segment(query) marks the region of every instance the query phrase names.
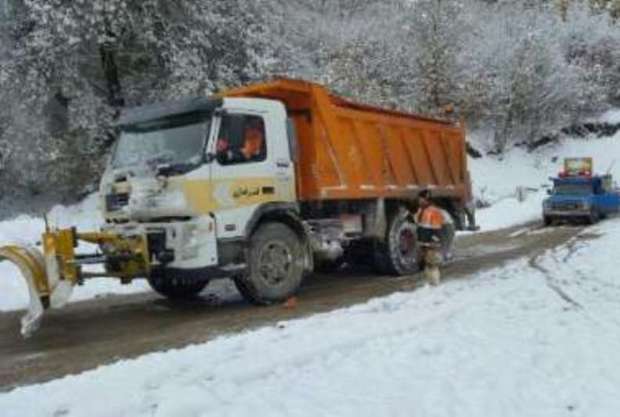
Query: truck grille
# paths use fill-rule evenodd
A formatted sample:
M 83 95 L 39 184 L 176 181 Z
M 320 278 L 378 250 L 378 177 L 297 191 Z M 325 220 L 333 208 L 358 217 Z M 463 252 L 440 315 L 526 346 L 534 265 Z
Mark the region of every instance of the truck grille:
M 560 203 L 553 203 L 552 208 L 555 210 L 563 211 L 567 211 L 579 209 L 581 208 L 581 204 L 576 202 L 564 202 Z
M 120 193 L 118 194 L 108 194 L 106 197 L 106 207 L 107 211 L 115 211 L 120 209 L 127 205 L 129 200 L 129 193 Z

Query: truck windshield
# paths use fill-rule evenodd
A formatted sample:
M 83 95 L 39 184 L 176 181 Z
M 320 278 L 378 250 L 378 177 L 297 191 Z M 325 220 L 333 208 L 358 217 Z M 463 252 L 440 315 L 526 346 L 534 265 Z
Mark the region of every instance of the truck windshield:
M 112 161 L 113 168 L 124 168 L 137 165 L 157 165 L 161 164 L 180 165 L 195 165 L 200 163 L 202 151 L 210 129 L 210 122 L 202 120 L 182 123 L 162 123 L 146 126 L 132 126 L 123 129 L 115 149 Z
M 554 188 L 554 194 L 559 195 L 588 195 L 592 194 L 592 186 L 588 184 L 557 184 Z

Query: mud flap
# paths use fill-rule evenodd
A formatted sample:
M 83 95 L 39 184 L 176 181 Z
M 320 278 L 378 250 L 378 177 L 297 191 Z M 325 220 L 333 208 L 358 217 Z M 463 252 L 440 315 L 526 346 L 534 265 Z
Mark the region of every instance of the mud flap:
M 21 335 L 28 338 L 38 329 L 45 310 L 51 307 L 60 307 L 66 303 L 71 294 L 72 288 L 71 283 L 59 280 L 57 261 L 51 256 L 47 260 L 38 249 L 32 247 L 16 245 L 0 246 L 0 261 L 5 260 L 10 261 L 18 267 L 27 284 L 29 293 L 29 306 L 26 314 L 21 319 Z

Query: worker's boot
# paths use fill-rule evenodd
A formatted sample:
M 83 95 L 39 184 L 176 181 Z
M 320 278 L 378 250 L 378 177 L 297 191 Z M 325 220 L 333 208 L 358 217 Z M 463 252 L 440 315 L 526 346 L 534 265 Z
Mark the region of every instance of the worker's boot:
M 441 254 L 436 248 L 430 248 L 426 250 L 425 263 L 424 275 L 427 282 L 434 286 L 439 285 L 440 281 L 440 273 L 439 266 L 441 262 Z
M 424 270 L 425 277 L 428 283 L 433 286 L 438 286 L 440 282 L 440 271 L 438 267 L 433 267 L 429 266 Z

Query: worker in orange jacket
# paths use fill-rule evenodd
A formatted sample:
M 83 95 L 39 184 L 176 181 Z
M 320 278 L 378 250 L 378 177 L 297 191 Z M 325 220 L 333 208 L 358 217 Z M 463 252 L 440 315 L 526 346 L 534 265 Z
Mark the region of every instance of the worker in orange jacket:
M 445 223 L 444 215 L 440 209 L 432 203 L 430 190 L 425 189 L 421 191 L 418 197 L 418 210 L 415 216 L 415 220 L 417 224 L 417 235 L 420 248 L 419 256 L 419 260 L 424 266 L 424 274 L 425 278 L 431 285 L 435 286 L 439 284 L 440 280 L 440 274 L 439 267 L 442 261 L 441 244 L 441 233 Z

